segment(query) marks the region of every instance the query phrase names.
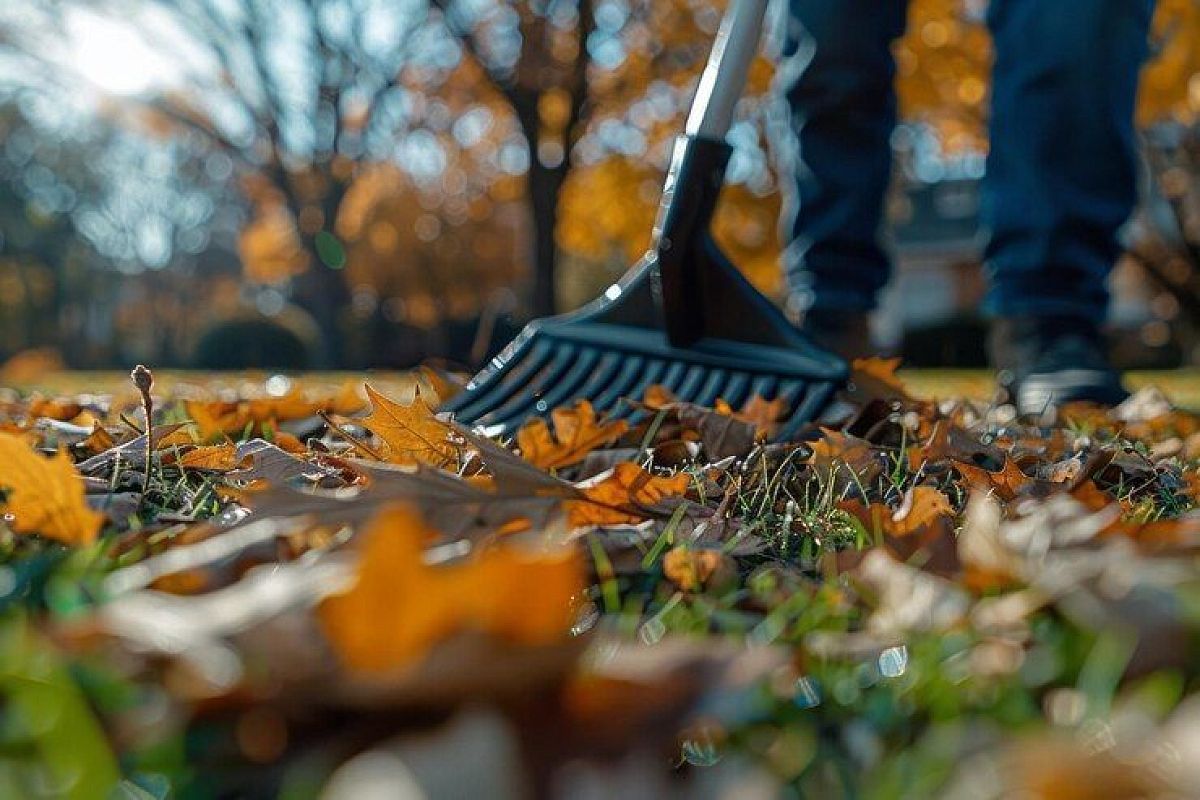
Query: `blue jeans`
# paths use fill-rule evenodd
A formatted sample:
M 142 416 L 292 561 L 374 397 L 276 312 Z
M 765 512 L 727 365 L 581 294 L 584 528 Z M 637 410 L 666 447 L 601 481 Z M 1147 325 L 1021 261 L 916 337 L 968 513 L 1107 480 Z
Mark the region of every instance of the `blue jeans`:
M 990 143 L 980 212 L 989 237 L 984 256 L 990 282 L 985 309 L 994 316 L 1063 315 L 1102 319 L 1109 301 L 1105 281 L 1119 251 L 1117 233 L 1136 203 L 1136 167 L 1132 118 L 1139 69 L 1146 56 L 1153 0 L 992 0 L 987 17 L 995 46 Z M 780 75 L 795 137 L 783 150 L 783 169 L 795 176 L 784 210 L 788 243 L 783 256 L 790 288 L 804 307 L 862 312 L 871 309 L 890 272 L 889 258 L 879 243 L 884 198 L 891 172 L 890 137 L 896 122 L 895 69 L 889 45 L 904 32 L 907 3 L 903 0 L 791 0 Z

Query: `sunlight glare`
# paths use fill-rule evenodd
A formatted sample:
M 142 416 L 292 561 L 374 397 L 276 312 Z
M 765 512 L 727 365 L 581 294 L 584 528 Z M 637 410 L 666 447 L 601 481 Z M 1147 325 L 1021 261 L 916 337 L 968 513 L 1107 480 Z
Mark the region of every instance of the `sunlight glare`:
M 89 82 L 105 93 L 128 96 L 142 93 L 163 80 L 164 74 L 170 67 L 165 59 L 153 49 L 129 26 L 87 11 L 75 10 L 66 21 L 72 66 Z

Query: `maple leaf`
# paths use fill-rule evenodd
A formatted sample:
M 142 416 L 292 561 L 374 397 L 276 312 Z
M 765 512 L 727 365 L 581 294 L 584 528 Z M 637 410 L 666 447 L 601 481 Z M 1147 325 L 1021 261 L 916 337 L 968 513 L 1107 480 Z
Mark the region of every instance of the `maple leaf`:
M 954 510 L 946 496 L 938 489 L 928 486 L 915 486 L 906 491 L 900 506 L 894 509 L 879 503 L 873 503 L 868 506 L 857 500 L 841 501 L 838 507 L 856 517 L 870 535 L 880 537 L 884 550 L 901 561 L 907 561 L 921 550 L 925 555 L 926 568 L 933 573 L 949 574 L 958 571 L 958 563 L 953 532 Z
M 386 459 L 391 463 L 410 465 L 422 463 L 440 467 L 454 463 L 458 456 L 458 447 L 451 438 L 452 428 L 439 419 L 423 397 L 419 388 L 409 404 L 403 405 L 386 397 L 365 383 L 365 389 L 372 406 L 371 412 L 362 423 L 384 442 Z
M 1000 499 L 1006 501 L 1013 500 L 1028 487 L 1034 486 L 1035 482 L 1020 469 L 1010 456 L 1006 455 L 1002 469 L 994 472 L 957 460 L 953 460 L 953 465 L 963 477 L 968 488 L 975 491 L 992 492 Z
M 544 469 L 556 469 L 566 467 L 582 461 L 591 451 L 615 441 L 628 430 L 628 424 L 622 420 L 599 421 L 591 403 L 580 399 L 573 408 L 556 408 L 551 413 L 552 428 L 543 418 L 535 417 L 524 424 L 517 433 L 517 442 L 522 458 Z
M 852 477 L 864 483 L 869 483 L 883 470 L 883 462 L 879 456 L 879 452 L 869 441 L 843 432 L 821 427 L 822 438 L 810 443 L 812 454 L 809 462 L 816 471 L 824 475 L 833 476 L 845 470 L 853 473 Z
M 634 463 L 625 462 L 604 473 L 576 486 L 587 499 L 568 501 L 566 505 L 569 526 L 634 524 L 649 516 L 641 509 L 655 504 L 668 497 L 683 496 L 692 480 L 685 472 L 669 476 L 655 476 Z
M 13 517 L 12 529 L 20 533 L 36 533 L 69 545 L 87 545 L 95 540 L 103 523 L 104 515 L 91 510 L 86 503 L 83 483 L 66 453 L 60 450 L 53 458 L 46 459 L 32 451 L 21 437 L 0 432 L 0 488 L 6 493 L 2 509 Z
M 430 567 L 423 562 L 423 544 L 435 535 L 409 506 L 393 506 L 383 509 L 362 534 L 357 580 L 345 593 L 325 598 L 319 609 L 319 619 L 338 656 L 349 668 L 365 671 L 381 671 L 415 665 L 437 645 L 462 632 L 477 631 L 515 644 L 544 645 L 567 638 L 574 616 L 573 598 L 584 588 L 584 565 L 574 547 L 559 547 L 548 552 L 530 553 L 513 546 L 492 547 L 460 563 Z

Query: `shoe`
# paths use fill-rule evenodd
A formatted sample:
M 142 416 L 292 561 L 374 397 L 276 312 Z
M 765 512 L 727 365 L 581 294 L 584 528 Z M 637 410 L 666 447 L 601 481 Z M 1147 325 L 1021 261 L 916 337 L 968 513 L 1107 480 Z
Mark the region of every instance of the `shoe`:
M 867 312 L 847 312 L 822 309 L 810 309 L 801 316 L 798 327 L 817 344 L 839 355 L 848 361 L 869 356 L 873 351 L 871 340 Z
M 1086 401 L 1108 406 L 1116 405 L 1128 397 L 1119 375 L 1109 362 L 1103 336 L 1097 324 L 1084 318 L 1057 316 L 1000 318 L 992 325 L 989 346 L 1000 385 L 1021 415 L 1039 415 L 1049 409 L 1068 402 Z

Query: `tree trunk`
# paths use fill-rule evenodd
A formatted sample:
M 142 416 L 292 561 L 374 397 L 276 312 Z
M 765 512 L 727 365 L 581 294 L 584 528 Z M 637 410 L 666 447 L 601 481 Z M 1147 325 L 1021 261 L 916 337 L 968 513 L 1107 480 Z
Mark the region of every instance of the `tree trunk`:
M 532 159 L 528 179 L 528 187 L 533 233 L 533 273 L 531 307 L 532 314 L 537 317 L 552 315 L 556 310 L 556 285 L 557 250 L 555 236 L 561 191 L 567 172 L 562 166 L 547 168 L 536 159 L 536 152 L 531 152 Z
M 301 243 L 308 257 L 309 267 L 295 280 L 293 296 L 297 304 L 311 315 L 320 337 L 313 359 L 312 367 L 320 369 L 343 368 L 347 366 L 347 332 L 344 327 L 344 315 L 349 306 L 351 297 L 345 274 L 345 264 L 335 267 L 326 264 L 319 254 L 315 236 L 301 234 Z M 320 200 L 325 230 L 332 232 L 342 202 L 349 186 L 329 176 L 329 192 Z M 292 209 L 298 222 L 300 210 L 298 202 Z
M 539 157 L 539 138 L 541 122 L 538 112 L 538 93 L 530 92 L 519 95 L 513 99 L 513 107 L 526 141 L 529 158 L 529 169 L 527 177 L 527 192 L 533 236 L 533 276 L 529 310 L 536 317 L 553 315 L 556 310 L 556 281 L 557 251 L 555 236 L 561 191 L 569 168 L 569 154 L 565 154 L 560 163 L 552 166 L 544 164 Z
M 342 316 L 349 303 L 349 293 L 344 277 L 344 270 L 331 268 L 322 262 L 310 237 L 305 237 L 304 246 L 309 257 L 310 267 L 295 279 L 294 298 L 297 304 L 311 316 L 320 336 L 311 367 L 319 369 L 330 369 L 343 366 L 345 358 L 345 332 L 342 325 Z

